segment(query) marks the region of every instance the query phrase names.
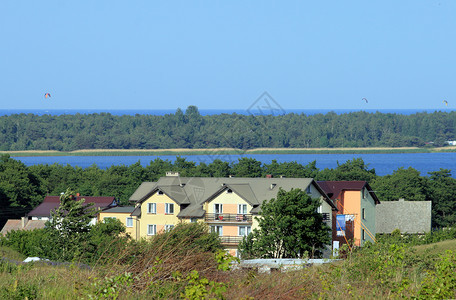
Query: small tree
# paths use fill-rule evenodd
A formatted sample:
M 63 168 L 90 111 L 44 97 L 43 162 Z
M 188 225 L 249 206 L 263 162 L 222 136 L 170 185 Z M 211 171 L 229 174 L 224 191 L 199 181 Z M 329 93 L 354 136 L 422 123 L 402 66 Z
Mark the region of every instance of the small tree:
M 300 189 L 293 189 L 288 192 L 280 188 L 276 199 L 272 199 L 268 201 L 264 201 L 261 207 L 260 217 L 255 218 L 259 221 L 259 229 L 255 229 L 252 233 L 243 239 L 239 246 L 240 253 L 243 258 L 253 257 L 266 258 L 294 258 L 305 257 L 306 253 L 313 256 L 320 256 L 323 248 L 330 243 L 330 227 L 323 222 L 323 216 L 316 211 L 320 205 L 320 199 L 313 199 Z
M 90 231 L 90 221 L 95 217 L 96 213 L 95 209 L 92 207 L 94 203 L 85 204 L 85 199 L 76 200 L 73 191 L 67 190 L 60 198 L 60 205 L 56 210 L 51 212 L 51 220 L 46 224 L 55 245 L 55 251 L 53 258 L 64 260 L 72 259 L 81 253 Z

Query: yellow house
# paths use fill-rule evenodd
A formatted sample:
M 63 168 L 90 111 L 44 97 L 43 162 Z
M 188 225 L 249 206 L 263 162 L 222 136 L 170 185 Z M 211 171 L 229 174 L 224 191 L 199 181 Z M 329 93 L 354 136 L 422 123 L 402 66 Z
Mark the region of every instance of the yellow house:
M 318 211 L 323 214 L 325 222 L 331 227 L 332 211 L 337 209 L 333 203 L 314 180 L 310 178 L 219 178 L 181 177 L 175 172 L 159 179 L 158 182 L 143 182 L 130 198 L 135 204 L 135 208 L 131 215 L 134 221 L 136 231 L 133 236 L 137 239 L 154 235 L 161 231 L 168 230 L 180 221 L 194 222 L 199 221 L 207 223 L 213 231 L 218 233 L 225 248 L 233 255 L 237 255 L 237 246 L 244 236 L 251 232 L 258 224 L 254 217 L 259 213 L 262 202 L 276 197 L 280 188 L 288 191 L 296 187 L 306 192 L 313 198 L 321 198 L 321 205 Z
M 98 213 L 98 222 L 102 222 L 107 219 L 111 218 L 120 220 L 126 228 L 126 233 L 133 237 L 134 237 L 136 229 L 135 224 L 131 215 L 135 207 L 128 206 L 124 207 L 120 206 L 115 207 L 109 208 L 103 210 Z

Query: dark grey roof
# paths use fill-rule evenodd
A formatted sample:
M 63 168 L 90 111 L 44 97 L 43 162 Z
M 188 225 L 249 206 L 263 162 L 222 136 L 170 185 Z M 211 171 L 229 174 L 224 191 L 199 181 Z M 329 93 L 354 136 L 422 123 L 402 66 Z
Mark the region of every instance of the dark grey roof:
M 148 196 L 148 193 L 150 193 L 156 184 L 155 182 L 143 182 L 131 196 L 129 199 L 129 201 L 140 201 L 144 199 L 144 198 Z
M 112 213 L 127 213 L 131 214 L 135 208 L 136 207 L 130 206 L 116 206 L 118 207 L 107 208 L 109 209 L 104 209 L 103 212 Z
M 254 207 L 250 213 L 258 213 L 259 207 L 264 200 L 269 200 L 276 197 L 279 189 L 281 188 L 288 191 L 294 188 L 299 188 L 304 190 L 311 184 L 315 186 L 324 197 L 326 202 L 334 209 L 336 209 L 332 201 L 328 198 L 324 192 L 312 178 L 214 178 L 192 177 L 167 176 L 159 179 L 156 183 L 146 182 L 139 187 L 130 198 L 131 201 L 143 202 L 147 197 L 160 190 L 176 202 L 183 207 L 178 216 L 187 218 L 194 217 L 200 217 L 204 215 L 203 203 L 210 201 L 226 189 L 230 189 L 241 197 L 248 203 Z M 141 215 L 136 208 L 131 215 L 136 216 Z
M 131 216 L 141 217 L 141 206 L 137 206 L 133 211 L 131 214 Z

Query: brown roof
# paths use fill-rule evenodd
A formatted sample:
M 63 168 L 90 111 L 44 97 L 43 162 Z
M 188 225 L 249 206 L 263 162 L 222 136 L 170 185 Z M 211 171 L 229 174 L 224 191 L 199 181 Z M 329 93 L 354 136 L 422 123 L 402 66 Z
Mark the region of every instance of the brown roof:
M 317 181 L 318 184 L 329 197 L 333 200 L 337 199 L 341 193 L 345 190 L 357 190 L 361 191 L 364 187 L 367 189 L 374 200 L 376 204 L 379 204 L 380 202 L 375 193 L 366 181 Z
M 4 226 L 0 233 L 4 235 L 10 231 L 13 230 L 30 230 L 44 228 L 45 226 L 45 220 L 26 220 L 26 224 L 24 228 L 22 228 L 22 220 L 20 219 L 9 219 Z
M 50 217 L 50 212 L 58 207 L 60 203 L 60 196 L 46 196 L 43 202 L 30 212 L 26 215 L 36 217 Z M 117 205 L 115 197 L 102 197 L 82 196 L 78 196 L 75 200 L 85 199 L 85 203 L 94 203 L 94 208 L 98 209 L 98 208 L 102 209 L 106 208 L 110 206 L 115 206 Z

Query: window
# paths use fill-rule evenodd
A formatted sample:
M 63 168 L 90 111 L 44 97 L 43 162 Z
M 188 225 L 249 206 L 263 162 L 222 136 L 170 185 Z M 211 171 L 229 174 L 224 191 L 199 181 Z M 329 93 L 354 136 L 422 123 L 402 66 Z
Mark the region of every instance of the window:
M 169 231 L 173 229 L 174 227 L 174 225 L 165 225 L 165 231 Z
M 238 207 L 238 214 L 247 214 L 247 204 L 239 204 Z
M 223 213 L 223 205 L 221 204 L 214 204 L 214 212 L 215 214 L 219 214 Z
M 365 208 L 362 208 L 362 219 L 366 219 L 365 212 Z
M 220 236 L 224 235 L 223 234 L 223 226 L 222 226 L 216 225 L 218 226 L 211 226 L 211 232 L 215 232 L 216 233 Z
M 363 228 L 362 231 L 362 240 L 365 240 L 365 232 Z
M 190 221 L 192 223 L 196 223 L 197 222 L 197 218 L 191 218 Z
M 165 206 L 165 214 L 174 214 L 174 204 L 172 203 L 166 203 Z
M 133 218 L 131 217 L 127 217 L 126 220 L 126 227 L 133 227 Z
M 232 191 L 233 190 L 229 189 L 228 188 L 227 193 L 232 193 Z
M 150 235 L 155 235 L 156 233 L 156 225 L 149 225 L 151 224 L 147 225 L 147 234 Z
M 306 192 L 307 194 L 311 194 L 311 185 L 308 185 L 306 188 Z
M 239 226 L 238 229 L 238 235 L 240 236 L 244 236 L 248 235 L 251 231 L 251 227 L 249 226 Z
M 147 212 L 152 214 L 156 214 L 156 203 L 148 203 L 148 208 Z
M 158 195 L 163 195 L 165 193 L 163 191 L 159 190 L 158 193 Z

